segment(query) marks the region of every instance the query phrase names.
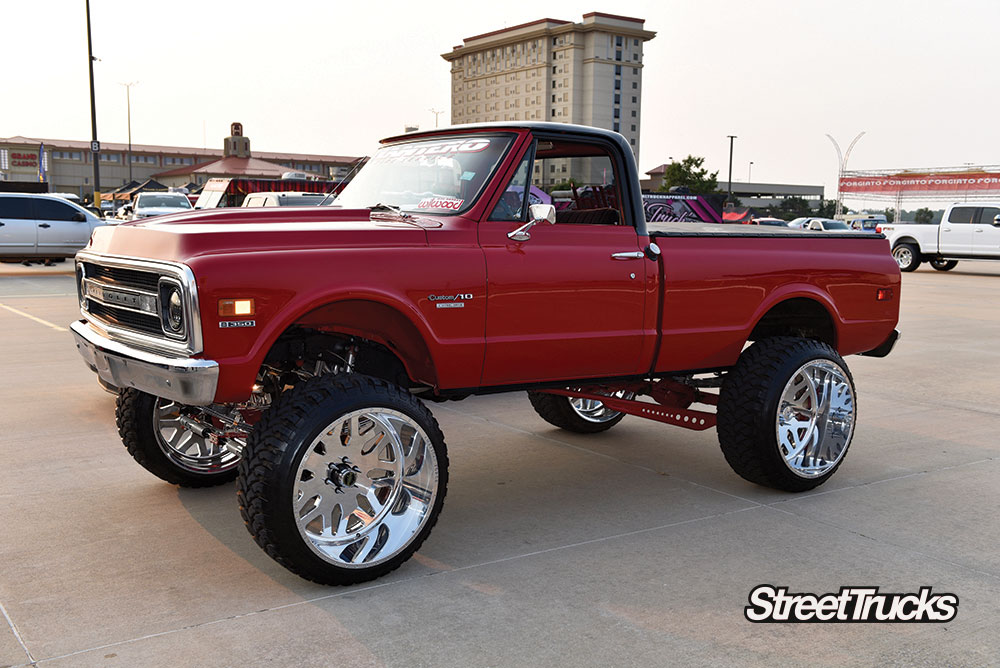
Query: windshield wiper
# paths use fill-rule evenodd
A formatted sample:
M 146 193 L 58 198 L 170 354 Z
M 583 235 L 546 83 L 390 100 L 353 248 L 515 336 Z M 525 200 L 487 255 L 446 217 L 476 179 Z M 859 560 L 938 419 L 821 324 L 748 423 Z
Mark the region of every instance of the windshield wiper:
M 412 218 L 412 215 L 404 212 L 397 206 L 386 204 L 380 202 L 370 207 L 368 207 L 371 212 L 388 212 L 393 213 L 400 217 L 405 219 Z

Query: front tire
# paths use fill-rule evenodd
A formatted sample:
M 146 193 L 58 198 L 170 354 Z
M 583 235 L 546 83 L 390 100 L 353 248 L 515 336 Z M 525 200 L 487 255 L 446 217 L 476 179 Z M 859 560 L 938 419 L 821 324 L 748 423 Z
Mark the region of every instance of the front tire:
M 921 263 L 922 259 L 919 249 L 915 244 L 903 243 L 896 246 L 892 251 L 892 255 L 902 272 L 911 272 L 916 270 Z
M 238 469 L 237 492 L 242 516 L 251 535 L 266 553 L 292 572 L 320 584 L 349 585 L 377 578 L 399 567 L 420 547 L 437 521 L 446 491 L 448 462 L 443 435 L 431 412 L 409 392 L 384 380 L 356 374 L 310 378 L 282 394 L 261 419 L 250 436 Z
M 732 371 L 725 376 L 720 394 L 717 431 L 721 449 L 733 470 L 746 480 L 765 486 L 792 492 L 800 492 L 820 486 L 833 475 L 846 456 L 853 434 L 856 417 L 855 389 L 852 377 L 843 359 L 832 347 L 819 341 L 789 337 L 776 337 L 759 341 L 743 352 Z
M 528 391 L 528 398 L 536 413 L 549 424 L 576 433 L 597 433 L 605 431 L 616 425 L 624 418 L 625 414 L 608 408 L 601 402 L 596 400 L 575 398 L 541 392 Z M 632 395 L 619 392 L 615 396 L 625 396 L 630 399 Z
M 958 262 L 957 260 L 934 259 L 929 263 L 932 268 L 938 271 L 949 271 L 953 269 L 957 266 Z
M 208 487 L 230 482 L 236 478 L 239 456 L 227 449 L 224 444 L 216 444 L 188 430 L 180 423 L 179 418 L 187 412 L 199 413 L 197 407 L 189 407 L 130 388 L 120 390 L 116 402 L 116 423 L 124 445 L 135 460 L 148 471 L 167 482 L 185 487 Z

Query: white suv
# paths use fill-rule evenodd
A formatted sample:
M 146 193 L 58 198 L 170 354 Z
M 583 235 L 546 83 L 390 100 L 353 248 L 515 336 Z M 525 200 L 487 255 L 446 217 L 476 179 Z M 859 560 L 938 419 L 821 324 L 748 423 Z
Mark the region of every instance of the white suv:
M 94 228 L 104 225 L 104 221 L 75 203 L 57 196 L 42 194 L 28 194 L 0 192 L 0 262 L 14 262 L 49 261 L 72 256 L 87 244 Z

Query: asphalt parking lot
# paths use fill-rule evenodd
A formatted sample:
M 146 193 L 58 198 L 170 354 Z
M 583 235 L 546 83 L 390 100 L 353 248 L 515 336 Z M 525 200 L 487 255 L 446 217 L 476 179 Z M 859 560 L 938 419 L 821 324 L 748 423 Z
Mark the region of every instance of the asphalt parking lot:
M 77 315 L 71 263 L 49 267 L 0 265 L 0 398 L 0 607 L 0 666 L 326 666 L 748 666 L 1000 666 L 1000 468 L 998 379 L 1000 364 L 1000 264 L 963 262 L 949 274 L 924 268 L 903 277 L 901 343 L 888 359 L 849 358 L 859 393 L 859 423 L 848 459 L 830 482 L 813 492 L 793 496 L 753 486 L 730 472 L 712 431 L 696 433 L 630 417 L 606 434 L 587 436 L 560 432 L 535 416 L 522 392 L 432 406 L 446 436 L 451 458 L 450 487 L 439 523 L 416 557 L 386 578 L 353 588 L 326 588 L 301 580 L 268 558 L 245 532 L 231 485 L 204 490 L 179 489 L 156 479 L 134 463 L 120 443 L 113 421 L 114 402 L 81 362 L 66 328 Z M 922 585 L 959 596 L 958 617 L 946 624 L 750 624 L 742 615 L 751 588 L 764 582 L 822 595 L 848 585 L 873 585 L 890 592 L 916 592 Z

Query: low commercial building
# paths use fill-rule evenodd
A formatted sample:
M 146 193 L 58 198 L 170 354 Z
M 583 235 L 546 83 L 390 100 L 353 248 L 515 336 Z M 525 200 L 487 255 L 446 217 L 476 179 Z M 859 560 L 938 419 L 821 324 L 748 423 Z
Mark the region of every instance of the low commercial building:
M 71 193 L 87 199 L 93 195 L 93 159 L 100 159 L 101 190 L 110 191 L 132 180 L 140 182 L 153 178 L 167 185 L 203 184 L 209 178 L 219 176 L 264 176 L 275 178 L 288 171 L 303 172 L 316 178 L 341 179 L 347 175 L 358 158 L 349 156 L 256 151 L 249 157 L 249 139 L 243 136 L 240 126 L 239 138 L 246 141 L 246 160 L 232 161 L 226 150 L 138 144 L 131 144 L 131 173 L 128 164 L 128 144 L 103 142 L 99 154 L 90 153 L 90 141 L 33 138 L 18 136 L 0 139 L 0 181 L 47 182 L 49 192 Z M 233 124 L 226 146 L 234 136 L 231 131 L 240 124 Z M 237 173 L 227 173 L 226 169 L 235 169 Z
M 792 197 L 799 197 L 806 201 L 813 210 L 818 210 L 824 200 L 824 185 L 785 184 L 733 181 L 732 186 L 732 195 L 739 200 L 742 207 L 765 208 L 780 205 L 783 200 Z M 652 192 L 658 191 L 662 185 L 664 175 L 669 163 L 664 163 L 646 172 L 648 178 L 641 180 L 640 184 L 643 191 Z M 719 180 L 719 190 L 726 192 L 729 186 L 729 182 Z

